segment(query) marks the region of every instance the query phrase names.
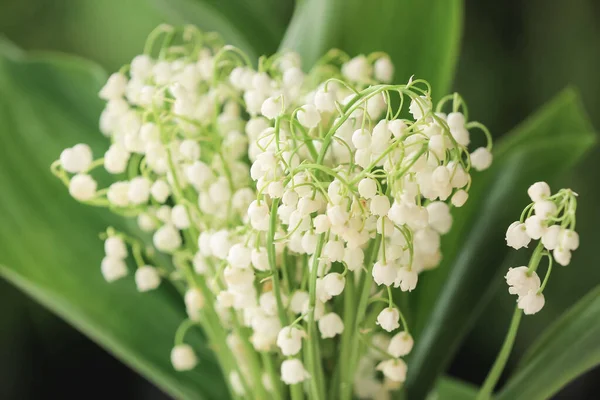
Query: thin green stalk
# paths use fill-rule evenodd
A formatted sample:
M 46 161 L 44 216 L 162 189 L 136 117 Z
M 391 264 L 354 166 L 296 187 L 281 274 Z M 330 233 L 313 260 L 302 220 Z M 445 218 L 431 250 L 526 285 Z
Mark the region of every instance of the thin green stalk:
M 337 380 L 337 384 L 334 392 L 338 398 L 341 393 L 341 385 L 348 384 L 347 380 L 341 380 L 348 375 L 350 348 L 352 335 L 357 333 L 352 329 L 349 328 L 354 326 L 355 302 L 355 290 L 354 275 L 352 274 L 347 276 L 346 285 L 344 292 L 344 308 L 343 319 L 345 328 L 342 334 L 341 341 L 341 349 L 339 355 L 338 365 L 336 367 L 336 371 L 339 375 Z
M 476 398 L 476 400 L 489 400 L 506 364 L 513 346 L 520 322 L 522 315 L 522 310 L 515 306 L 515 309 L 508 332 L 502 347 L 487 377 Z
M 276 231 L 277 217 L 277 208 L 280 200 L 276 198 L 272 201 L 270 216 L 269 234 L 267 238 L 267 245 L 268 259 L 272 275 L 273 291 L 276 299 L 279 319 L 282 326 L 287 326 L 287 317 L 284 305 L 282 300 L 281 293 L 279 276 L 276 263 L 276 254 L 274 240 Z
M 316 296 L 316 284 L 318 275 L 319 259 L 325 240 L 325 234 L 320 234 L 319 237 L 316 250 L 313 256 L 313 264 L 310 272 L 309 287 L 310 298 L 309 296 L 308 330 L 309 340 L 307 341 L 308 347 L 307 353 L 311 377 L 310 381 L 311 385 L 312 400 L 325 399 L 321 362 L 319 355 L 319 341 L 315 318 Z
M 368 258 L 365 262 L 366 270 L 361 280 L 361 288 L 358 306 L 356 310 L 356 316 L 352 329 L 354 334 L 353 336 L 349 354 L 347 359 L 349 367 L 345 376 L 343 376 L 340 386 L 340 399 L 345 400 L 350 400 L 352 397 L 352 382 L 355 368 L 358 363 L 359 355 L 359 342 L 358 333 L 360 328 L 360 324 L 367 310 L 369 296 L 373 281 L 371 273 L 374 264 L 374 260 L 378 251 L 382 236 L 378 234 L 372 244 L 372 247 Z

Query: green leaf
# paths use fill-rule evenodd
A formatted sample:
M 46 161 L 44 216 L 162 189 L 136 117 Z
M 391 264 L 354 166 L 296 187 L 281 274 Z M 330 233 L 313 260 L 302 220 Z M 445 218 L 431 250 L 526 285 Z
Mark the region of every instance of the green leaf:
M 382 51 L 389 54 L 396 68 L 394 81 L 399 82 L 407 82 L 411 75 L 428 80 L 433 87 L 434 97 L 438 98 L 446 94 L 450 88 L 458 55 L 463 16 L 463 2 L 459 0 L 375 0 L 371 1 L 351 0 L 306 0 L 298 3 L 280 48 L 298 51 L 303 57 L 306 67 L 310 67 L 331 48 L 338 48 L 352 55 Z
M 523 207 L 527 204 L 526 189 L 531 183 L 541 180 L 551 181 L 573 166 L 596 141 L 575 93 L 568 89 L 498 143 L 492 168 L 484 173 L 474 175 L 468 205 L 455 212 L 455 223 L 450 234 L 443 238 L 442 249 L 445 258 L 438 269 L 425 274 L 416 291 L 417 299 L 414 309 L 418 314 L 415 327 L 416 345 L 409 362 L 412 372 L 408 375 L 407 388 L 411 397 L 419 398 L 424 395 L 451 359 L 455 351 L 496 288 L 502 284 L 501 267 L 509 251 L 504 242 L 505 230 L 511 222 L 518 218 Z M 571 122 L 562 124 L 563 118 Z
M 500 400 L 541 400 L 550 398 L 568 383 L 588 370 L 600 364 L 600 286 L 597 286 L 576 304 L 561 316 L 533 345 L 523 358 L 519 367 L 495 399 Z
M 175 23 L 191 23 L 206 31 L 215 31 L 222 35 L 226 42 L 236 46 L 245 51 L 254 61 L 264 54 L 269 55 L 275 52 L 284 33 L 292 8 L 292 3 L 288 0 L 230 0 L 226 1 L 212 0 L 153 0 L 159 9 L 171 18 L 168 18 Z
M 89 142 L 97 156 L 107 148 L 106 140 L 98 131 L 97 126 L 102 104 L 96 94 L 106 78 L 105 73 L 93 64 L 74 58 L 56 55 L 24 56 L 4 42 L 0 48 L 0 175 L 2 222 L 0 226 L 0 275 L 17 286 L 86 334 L 169 393 L 177 398 L 223 398 L 227 394 L 219 370 L 200 333 L 194 328 L 185 339 L 195 346 L 202 361 L 199 367 L 188 373 L 176 373 L 170 364 L 170 351 L 173 345 L 175 330 L 186 317 L 181 299 L 169 285 L 163 284 L 158 290 L 145 294 L 138 293 L 131 278 L 111 284 L 104 282 L 98 267 L 103 256 L 102 243 L 96 237 L 109 224 L 119 227 L 119 221 L 107 212 L 82 205 L 70 198 L 65 187 L 50 174 L 49 164 L 58 157 L 62 148 L 81 142 Z
M 451 377 L 441 377 L 438 381 L 436 386 L 432 392 L 428 395 L 426 400 L 472 400 L 476 398 L 478 388 L 473 385 Z

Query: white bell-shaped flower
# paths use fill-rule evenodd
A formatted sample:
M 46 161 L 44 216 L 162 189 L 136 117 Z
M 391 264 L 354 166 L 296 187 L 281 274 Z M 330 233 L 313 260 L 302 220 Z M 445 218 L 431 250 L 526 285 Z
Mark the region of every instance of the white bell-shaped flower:
M 323 282 L 324 288 L 328 295 L 335 296 L 339 295 L 343 292 L 345 285 L 345 277 L 338 273 L 329 273 L 323 278 Z
M 389 307 L 384 309 L 378 314 L 377 319 L 377 324 L 381 326 L 385 331 L 391 332 L 396 329 L 400 326 L 399 322 L 400 316 L 399 311 L 395 308 Z
M 292 356 L 297 354 L 301 350 L 302 346 L 302 339 L 306 337 L 306 333 L 302 330 L 295 327 L 289 327 L 289 326 L 281 329 L 277 337 L 277 345 L 285 356 Z
M 389 354 L 395 357 L 401 357 L 406 355 L 410 353 L 414 345 L 414 341 L 411 335 L 404 331 L 398 333 L 392 337 L 389 344 L 387 349 Z
M 372 271 L 372 275 L 374 280 L 377 285 L 382 285 L 389 286 L 393 285 L 396 279 L 397 275 L 397 271 L 394 265 L 390 263 L 384 263 L 381 261 L 379 261 L 374 264 Z
M 342 333 L 344 329 L 344 324 L 341 318 L 335 313 L 331 312 L 321 317 L 318 322 L 319 331 L 321 332 L 321 337 L 325 339 L 334 337 L 337 335 Z
M 507 230 L 505 239 L 508 246 L 518 250 L 523 247 L 527 247 L 531 240 L 531 237 L 527 233 L 525 224 L 516 221 L 511 224 Z
M 522 267 L 510 268 L 505 277 L 506 281 L 509 286 L 509 293 L 515 295 L 522 296 L 526 294 L 530 291 L 537 291 L 540 287 L 541 283 L 539 277 L 535 271 L 529 273 L 529 269 L 525 266 L 520 266 Z
M 281 378 L 284 383 L 288 385 L 291 385 L 299 383 L 305 380 L 310 377 L 310 376 L 299 359 L 287 359 L 282 362 L 281 367 Z
M 543 307 L 545 303 L 545 299 L 543 294 L 539 293 L 535 290 L 531 290 L 523 296 L 520 296 L 517 303 L 519 308 L 523 310 L 524 314 L 529 315 L 535 314 L 540 311 Z
M 390 359 L 381 362 L 377 365 L 376 369 L 382 372 L 385 377 L 395 382 L 403 382 L 406 380 L 407 366 L 405 362 L 401 359 Z

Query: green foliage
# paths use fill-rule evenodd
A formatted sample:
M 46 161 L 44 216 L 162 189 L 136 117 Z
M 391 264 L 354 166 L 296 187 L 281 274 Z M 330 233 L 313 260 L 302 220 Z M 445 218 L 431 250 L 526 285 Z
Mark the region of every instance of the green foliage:
M 119 224 L 117 218 L 74 202 L 60 182 L 51 175 L 48 166 L 59 155 L 62 148 L 85 140 L 99 154 L 108 144 L 98 132 L 97 123 L 102 104 L 96 94 L 107 76 L 95 65 L 77 58 L 45 54 L 26 56 L 4 42 L 0 47 L 0 131 L 2 135 L 0 150 L 0 175 L 2 222 L 0 226 L 0 274 L 109 350 L 174 396 L 189 398 L 224 398 L 225 388 L 210 350 L 204 344 L 199 330 L 190 331 L 188 339 L 200 350 L 201 366 L 190 373 L 176 373 L 170 365 L 169 358 L 174 332 L 186 316 L 180 297 L 167 285 L 149 295 L 138 294 L 131 279 L 108 286 L 103 279 L 98 267 L 102 257 L 102 242 L 93 238 L 109 224 Z
M 76 203 L 47 168 L 64 147 L 85 140 L 98 154 L 108 146 L 96 125 L 102 105 L 95 95 L 107 76 L 97 66 L 79 59 L 48 54 L 29 56 L 0 40 L 0 175 L 2 222 L 0 226 L 0 274 L 38 300 L 174 396 L 185 398 L 224 398 L 225 388 L 214 359 L 198 331 L 190 331 L 188 338 L 200 351 L 201 365 L 191 373 L 175 373 L 168 360 L 176 327 L 186 316 L 179 296 L 167 284 L 151 294 L 137 295 L 130 279 L 107 285 L 98 271 L 102 255 L 101 242 L 92 239 L 109 224 L 123 224 L 119 219 Z M 569 89 L 497 143 L 493 168 L 475 176 L 468 204 L 456 212 L 454 227 L 443 243 L 444 262 L 437 270 L 425 274 L 418 286 L 412 312 L 416 345 L 411 359 L 407 385 L 410 398 L 423 398 L 438 381 L 429 399 L 474 399 L 476 390 L 455 380 L 438 379 L 495 288 L 499 288 L 508 250 L 504 244 L 504 231 L 526 203 L 525 188 L 536 180 L 553 180 L 580 160 L 596 139 L 576 93 Z M 281 48 L 299 51 L 308 67 L 333 46 L 354 55 L 381 50 L 389 53 L 396 67 L 395 81 L 404 82 L 412 75 L 429 80 L 438 98 L 449 90 L 457 59 L 464 7 L 461 0 L 299 0 L 288 28 L 292 1 L 141 0 L 135 3 L 145 4 L 142 17 L 136 5 L 121 17 L 126 21 L 137 20 L 136 30 L 124 23 L 107 38 L 93 43 L 90 38 L 104 35 L 105 26 L 99 23 L 86 31 L 95 32 L 72 39 L 82 53 L 98 51 L 115 56 L 106 57 L 106 64 L 112 66 L 138 46 L 148 27 L 159 22 L 192 23 L 205 30 L 214 30 L 255 58 Z M 600 292 L 597 288 L 552 326 L 523 359 L 521 366 L 500 393 L 498 400 L 548 398 L 575 377 L 600 362 Z M 87 19 L 77 18 L 78 24 L 68 25 L 73 32 L 83 31 L 99 14 L 113 19 L 112 6 L 87 1 Z M 118 47 L 112 42 L 121 37 L 126 41 Z
M 439 98 L 447 93 L 450 88 L 459 49 L 463 12 L 463 4 L 461 0 L 376 0 L 367 2 L 360 0 L 307 0 L 298 2 L 296 10 L 280 48 L 296 50 L 302 55 L 305 67 L 309 67 L 331 48 L 339 48 L 352 56 L 375 51 L 383 51 L 389 54 L 395 66 L 395 82 L 407 82 L 412 75 L 429 81 L 434 89 L 434 98 Z
M 455 213 L 455 223 L 452 230 L 444 239 L 442 249 L 444 260 L 438 269 L 426 274 L 417 288 L 417 301 L 414 308 L 418 314 L 415 328 L 416 344 L 410 359 L 411 372 L 406 385 L 410 395 L 417 398 L 424 395 L 444 369 L 496 287 L 502 284 L 503 262 L 510 249 L 504 243 L 505 228 L 517 218 L 526 203 L 526 189 L 533 182 L 541 180 L 551 181 L 574 165 L 595 142 L 587 117 L 581 107 L 576 93 L 571 90 L 567 90 L 500 141 L 496 146 L 494 163 L 490 170 L 475 176 L 470 193 L 471 198 L 465 207 Z
M 284 33 L 292 6 L 290 0 L 231 0 L 227 1 L 211 0 L 153 0 L 160 10 L 171 17 L 172 21 L 179 23 L 191 23 L 206 31 L 216 31 L 224 38 L 226 42 L 242 49 L 255 61 L 261 55 L 275 52 Z
M 450 377 L 441 377 L 438 381 L 434 390 L 427 396 L 427 400 L 475 400 L 477 393 L 477 388 L 472 385 Z
M 597 286 L 550 327 L 544 333 L 534 344 L 522 359 L 520 366 L 496 398 L 498 400 L 541 400 L 550 398 L 569 382 L 600 363 L 600 286 Z

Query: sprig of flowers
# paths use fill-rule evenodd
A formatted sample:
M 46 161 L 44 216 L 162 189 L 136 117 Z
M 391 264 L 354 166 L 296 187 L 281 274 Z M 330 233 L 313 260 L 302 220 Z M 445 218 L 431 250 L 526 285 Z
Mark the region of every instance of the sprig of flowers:
M 136 217 L 141 230 L 152 233 L 154 249 L 171 257 L 171 265 L 163 265 L 153 250 L 137 239 L 110 227 L 104 235 L 106 255 L 100 270 L 109 283 L 128 275 L 127 258 L 131 255 L 136 265 L 135 281 L 139 291 L 155 290 L 165 278 L 181 289 L 189 319 L 178 329 L 171 358 L 175 370 L 192 370 L 198 361 L 192 347 L 184 343 L 187 330 L 198 324 L 207 334 L 235 398 L 287 398 L 288 388 L 291 398 L 323 399 L 333 392 L 336 398 L 373 397 L 400 388 L 408 369 L 402 358 L 410 352 L 414 343 L 406 320 L 394 300 L 393 287 L 407 293 L 415 289 L 421 273 L 438 265 L 441 259 L 440 236 L 451 230 L 453 207 L 462 207 L 468 199 L 472 169 L 483 170 L 491 165 L 491 137 L 484 125 L 469 120 L 466 105 L 457 93 L 445 97 L 434 107 L 428 82 L 416 79 L 402 85 L 390 84 L 394 68 L 387 54 L 377 53 L 352 57 L 333 49 L 306 75 L 297 54 L 289 52 L 260 58 L 256 70 L 240 50 L 222 44 L 217 36 L 189 27 L 181 29 L 161 26 L 149 37 L 145 52 L 108 79 L 99 96 L 108 102 L 100 118 L 100 130 L 112 142 L 104 157 L 94 161 L 90 147 L 81 143 L 64 151 L 52 168 L 75 199 L 87 204 L 107 207 L 119 215 Z M 102 166 L 118 180 L 101 190 L 91 173 Z M 471 133 L 482 133 L 487 144 L 469 152 Z
M 505 277 L 511 295 L 518 295 L 517 304 L 503 345 L 477 396 L 477 400 L 489 400 L 507 362 L 514 343 L 522 315 L 532 315 L 540 311 L 545 306 L 545 298 L 543 292 L 549 280 L 552 271 L 553 259 L 561 265 L 565 266 L 569 264 L 572 252 L 579 247 L 579 237 L 575 230 L 576 224 L 577 194 L 570 189 L 561 189 L 553 195 L 547 182 L 537 182 L 530 186 L 527 192 L 532 201 L 523 211 L 519 220 L 512 223 L 506 233 L 506 241 L 508 246 L 518 250 L 529 245 L 532 240 L 539 240 L 530 258 L 528 265 L 509 269 Z M 540 263 L 545 256 L 548 260 L 548 266 L 542 283 L 537 273 Z
M 575 215 L 577 204 L 576 198 L 577 194 L 569 189 L 562 189 L 552 196 L 548 183 L 538 182 L 530 186 L 528 194 L 532 201 L 524 210 L 519 221 L 512 223 L 509 227 L 506 234 L 506 241 L 508 246 L 517 249 L 528 246 L 532 240 L 539 240 L 528 266 L 510 268 L 505 278 L 509 288 L 509 293 L 518 296 L 518 306 L 526 314 L 534 314 L 540 311 L 545 303 L 543 292 L 551 273 L 553 259 L 561 265 L 565 266 L 569 264 L 571 259 L 571 252 L 577 249 L 579 245 L 579 237 L 575 229 L 576 220 Z M 548 268 L 542 284 L 536 271 L 543 256 L 548 258 Z

